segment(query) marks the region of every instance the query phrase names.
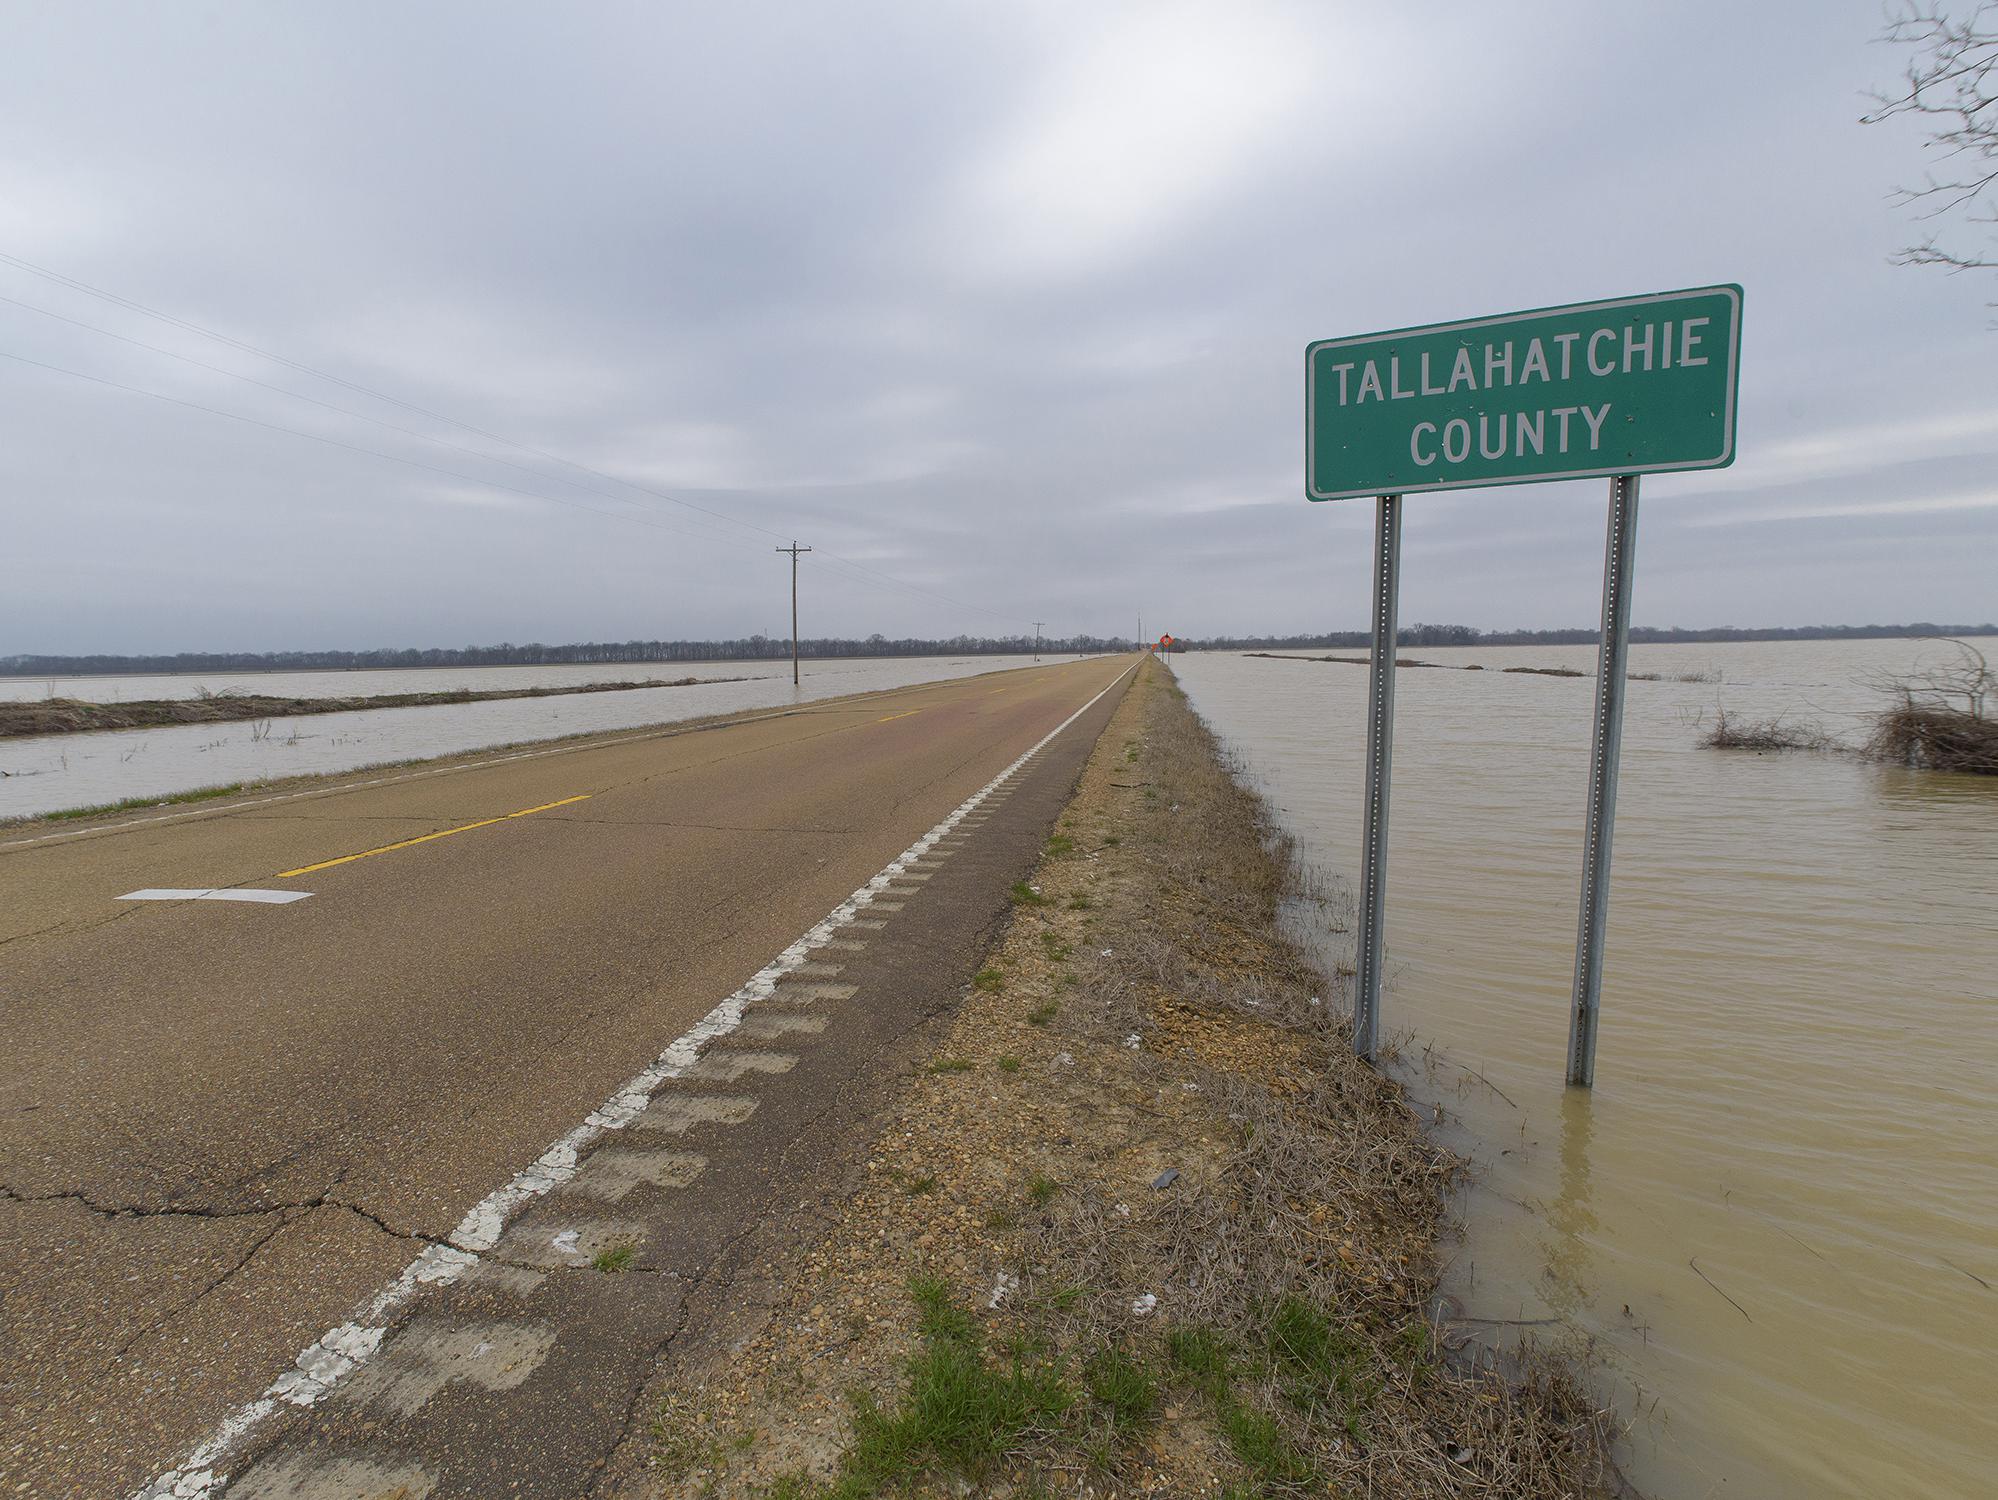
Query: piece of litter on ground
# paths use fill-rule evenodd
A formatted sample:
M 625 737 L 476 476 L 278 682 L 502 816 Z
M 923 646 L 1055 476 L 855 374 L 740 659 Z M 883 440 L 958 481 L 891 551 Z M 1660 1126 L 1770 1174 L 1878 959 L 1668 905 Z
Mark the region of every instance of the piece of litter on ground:
M 1066 1067 L 1073 1066 L 1075 1061 L 1071 1053 L 1064 1051 L 1057 1054 L 1053 1060 L 1053 1065 L 1057 1067 Z
M 577 1243 L 579 1230 L 569 1229 L 558 1233 L 551 1238 L 551 1244 L 553 1248 L 565 1254 L 579 1254 Z
M 1011 1292 L 1017 1289 L 1018 1281 L 1013 1275 L 1002 1270 L 998 1274 L 987 1305 L 989 1310 L 996 1310 Z
M 1139 1051 L 1142 1047 L 1142 1040 L 1139 1033 L 1134 1032 L 1127 1035 L 1122 1044 L 1128 1049 Z
M 1114 950 L 1110 948 L 1106 948 L 1101 951 L 1101 956 L 1108 958 L 1113 955 Z
M 1161 1190 L 1169 1186 L 1179 1178 L 1181 1174 L 1177 1167 L 1169 1167 L 1159 1174 L 1152 1184 L 1153 1190 Z
M 1115 1205 L 1113 1211 L 1116 1216 L 1122 1218 L 1129 1218 L 1131 1215 L 1131 1211 L 1128 1205 L 1120 1202 Z
M 1317 1007 L 1321 1005 L 1320 997 L 1312 996 L 1309 1001 L 1310 1006 Z
M 1134 1316 L 1145 1316 L 1156 1308 L 1158 1300 L 1156 1295 L 1148 1292 L 1135 1299 L 1131 1305 L 1131 1310 Z

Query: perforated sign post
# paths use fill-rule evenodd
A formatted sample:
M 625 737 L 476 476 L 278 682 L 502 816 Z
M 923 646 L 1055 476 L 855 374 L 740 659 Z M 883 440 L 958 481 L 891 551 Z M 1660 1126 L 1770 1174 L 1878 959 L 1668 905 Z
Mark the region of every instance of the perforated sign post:
M 1378 1046 L 1402 496 L 1410 493 L 1594 477 L 1611 479 L 1603 606 L 1568 1065 L 1570 1084 L 1592 1084 L 1627 655 L 1639 475 L 1722 467 L 1733 462 L 1742 289 L 1732 284 L 1555 307 L 1312 343 L 1306 350 L 1306 486 L 1311 500 L 1378 498 L 1354 1045 L 1366 1057 Z

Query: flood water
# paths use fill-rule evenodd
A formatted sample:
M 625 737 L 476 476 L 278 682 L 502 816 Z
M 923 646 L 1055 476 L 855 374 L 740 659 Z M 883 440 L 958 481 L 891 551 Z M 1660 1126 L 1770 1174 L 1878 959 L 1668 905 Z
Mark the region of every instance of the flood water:
M 746 679 L 661 688 L 0 740 L 0 820 L 262 779 L 346 771 L 397 761 L 462 753 L 487 747 L 776 707 L 1029 665 L 1032 657 L 978 656 L 824 660 L 804 663 L 802 685 L 794 690 L 788 662 L 566 664 L 545 666 L 138 677 L 0 678 L 0 698 L 73 697 L 102 702 L 197 697 L 204 691 L 316 697 L 520 688 L 614 681 L 685 678 Z
M 1647 1495 L 1787 1497 L 1990 1496 L 1998 1484 L 1998 780 L 1892 769 L 1837 755 L 1705 751 L 1697 721 L 1721 704 L 1752 719 L 1786 713 L 1856 742 L 1879 696 L 1867 680 L 1938 655 L 1933 642 L 1865 641 L 1633 647 L 1630 670 L 1713 681 L 1632 681 L 1628 693 L 1596 1085 L 1592 1094 L 1563 1087 L 1593 679 L 1501 674 L 1510 664 L 1594 668 L 1594 647 L 1414 650 L 1402 654 L 1487 671 L 1398 671 L 1383 1033 L 1413 1033 L 1397 1066 L 1477 1168 L 1446 1284 L 1471 1316 L 1593 1342 L 1598 1378 L 1632 1420 L 1630 1477 Z M 1194 706 L 1238 755 L 1311 861 L 1357 885 L 1366 668 L 1213 654 L 1172 659 Z

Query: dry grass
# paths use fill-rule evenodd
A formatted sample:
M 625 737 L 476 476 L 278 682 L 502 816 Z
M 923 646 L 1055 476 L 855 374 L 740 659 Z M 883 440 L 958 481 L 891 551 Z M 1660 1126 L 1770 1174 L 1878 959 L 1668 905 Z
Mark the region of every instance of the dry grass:
M 836 1500 L 871 1494 L 1170 1496 L 1582 1496 L 1614 1493 L 1610 1417 L 1561 1364 L 1528 1356 L 1503 1373 L 1438 1324 L 1436 1247 L 1458 1162 L 1425 1135 L 1397 1086 L 1350 1054 L 1338 985 L 1284 934 L 1301 909 L 1318 929 L 1341 927 L 1344 896 L 1302 871 L 1264 806 L 1237 782 L 1165 670 L 1149 663 L 1111 722 L 1034 883 L 1046 902 L 1015 905 L 990 969 L 1004 984 L 972 984 L 939 1050 L 974 1070 L 915 1075 L 872 1147 L 871 1180 L 791 1282 L 761 1333 L 737 1345 L 706 1386 L 676 1379 L 673 1430 L 756 1431 L 751 1449 L 686 1465 L 657 1458 L 662 1495 L 781 1495 Z M 927 1174 L 938 1186 L 918 1197 L 896 1185 Z
M 1281 934 L 1284 903 L 1314 896 L 1264 805 L 1230 776 L 1212 739 L 1169 686 L 1149 704 L 1138 767 L 1153 795 L 1135 831 L 1138 883 L 1158 894 L 1103 935 L 1115 944 L 1116 972 L 1085 988 L 1068 1023 L 1097 1035 L 1142 1031 L 1147 1048 L 1133 1060 L 1166 1087 L 1197 1090 L 1222 1141 L 1214 1160 L 1161 1193 L 1157 1209 L 1135 1224 L 1106 1196 L 1075 1189 L 1027 1235 L 1022 1282 L 1039 1336 L 1061 1349 L 1121 1348 L 1171 1369 L 1175 1337 L 1204 1339 L 1225 1352 L 1229 1379 L 1205 1412 L 1266 1493 L 1580 1495 L 1611 1488 L 1609 1417 L 1561 1365 L 1531 1358 L 1513 1381 L 1480 1359 L 1445 1353 L 1432 1315 L 1447 1191 L 1461 1165 L 1425 1135 L 1396 1085 L 1352 1056 L 1332 981 Z M 1171 1314 L 1134 1335 L 1130 1302 L 1155 1288 Z

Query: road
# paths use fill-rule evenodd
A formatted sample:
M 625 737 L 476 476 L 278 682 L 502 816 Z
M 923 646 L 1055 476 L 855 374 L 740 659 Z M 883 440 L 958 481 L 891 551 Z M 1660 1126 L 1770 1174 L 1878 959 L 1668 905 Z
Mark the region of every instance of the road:
M 581 1292 L 533 1292 L 544 1272 L 582 1263 L 609 1231 L 586 1219 L 546 1266 L 466 1227 L 502 1188 L 507 1213 L 548 1185 L 520 1174 L 744 986 L 840 974 L 843 966 L 791 948 L 887 866 L 899 885 L 830 947 L 885 998 L 833 1026 L 820 1093 L 866 1075 L 871 1054 L 949 997 L 1061 804 L 1129 669 L 1126 657 L 1041 667 L 825 703 L 706 729 L 677 726 L 536 752 L 346 778 L 279 796 L 0 833 L 0 1299 L 0 1493 L 132 1495 L 248 1409 L 255 1429 L 229 1456 L 266 1446 L 265 1478 L 231 1492 L 320 1494 L 284 1464 L 333 1462 L 270 1447 L 304 1409 L 256 1401 L 300 1353 L 405 1275 L 416 1252 L 469 1261 L 548 1305 L 504 1325 L 535 1346 L 490 1382 L 473 1370 L 459 1385 L 562 1396 L 562 1381 L 537 1370 L 566 1327 L 609 1315 Z M 642 1302 L 670 1283 L 675 1309 L 697 1279 L 673 1260 L 700 1213 L 661 1207 L 707 1157 L 605 1150 L 591 1191 L 624 1212 L 649 1277 L 620 1277 L 619 1325 L 673 1327 L 684 1313 Z M 555 1460 L 475 1454 L 419 1464 L 408 1494 L 479 1493 L 481 1484 L 581 1494 Z M 406 1419 L 405 1446 L 480 1447 L 444 1408 L 421 1410 L 450 1374 L 373 1387 L 377 1410 L 351 1417 L 355 1432 Z M 743 1135 L 761 1185 L 716 1196 L 714 1214 L 748 1215 L 813 1119 L 804 1100 Z M 620 1386 L 570 1463 L 599 1463 L 631 1423 L 648 1345 L 609 1358 Z M 794 986 L 795 1017 L 758 1013 L 759 1037 L 824 1029 L 801 1005 L 856 985 Z M 907 868 L 894 862 L 951 818 L 947 839 Z M 363 1493 L 393 1469 L 366 1469 L 322 1493 Z M 728 1075 L 781 1064 L 744 1051 Z M 426 1317 L 428 1287 L 394 1318 Z M 731 1242 L 719 1217 L 701 1255 Z

